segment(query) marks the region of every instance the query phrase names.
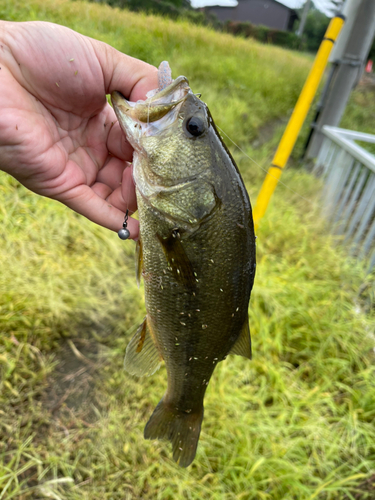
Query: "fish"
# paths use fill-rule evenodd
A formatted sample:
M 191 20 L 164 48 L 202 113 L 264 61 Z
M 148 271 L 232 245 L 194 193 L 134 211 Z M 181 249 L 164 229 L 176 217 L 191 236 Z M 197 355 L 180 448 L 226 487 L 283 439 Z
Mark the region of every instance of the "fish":
M 204 409 L 203 402 L 206 390 L 215 367 L 231 353 L 251 359 L 251 343 L 248 316 L 249 301 L 255 275 L 256 257 L 254 228 L 250 200 L 239 171 L 231 154 L 220 136 L 207 106 L 190 88 L 187 78 L 181 75 L 163 88 L 150 93 L 145 101 L 129 102 L 120 92 L 114 91 L 111 95 L 112 104 L 121 127 L 134 150 L 133 163 L 133 174 L 136 190 L 140 227 L 140 235 L 136 248 L 136 272 L 138 284 L 143 277 L 145 298 L 146 317 L 127 346 L 124 365 L 129 375 L 150 376 L 165 362 L 168 388 L 144 428 L 145 439 L 165 439 L 171 441 L 174 461 L 181 467 L 188 467 L 195 458 L 202 424 Z

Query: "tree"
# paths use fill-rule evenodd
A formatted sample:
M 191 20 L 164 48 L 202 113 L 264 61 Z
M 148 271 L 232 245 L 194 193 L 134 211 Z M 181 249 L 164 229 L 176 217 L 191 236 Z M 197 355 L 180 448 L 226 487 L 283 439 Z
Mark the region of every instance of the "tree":
M 192 10 L 189 0 L 103 0 L 107 3 L 113 6 L 117 6 L 135 11 L 144 11 L 150 13 L 163 14 L 172 17 L 177 17 L 187 10 Z
M 304 30 L 304 35 L 303 39 L 305 48 L 309 51 L 316 52 L 318 49 L 323 38 L 327 28 L 330 21 L 328 17 L 324 14 L 316 9 L 313 9 L 308 13 Z

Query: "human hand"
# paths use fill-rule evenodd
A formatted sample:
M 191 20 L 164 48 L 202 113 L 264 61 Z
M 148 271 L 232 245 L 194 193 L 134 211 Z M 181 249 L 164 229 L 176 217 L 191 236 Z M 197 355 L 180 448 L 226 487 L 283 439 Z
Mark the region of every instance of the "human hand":
M 41 22 L 16 23 L 0 21 L 0 169 L 6 171 L 35 193 L 55 199 L 100 225 L 118 232 L 122 225 L 126 208 L 132 214 L 136 209 L 135 192 L 129 162 L 132 158 L 133 151 L 120 128 L 113 110 L 106 100 L 106 95 L 117 89 L 131 101 L 143 100 L 147 91 L 157 87 L 157 69 L 143 62 L 123 54 L 106 44 L 89 38 L 62 26 Z M 132 239 L 138 237 L 138 221 L 129 218 L 128 227 Z

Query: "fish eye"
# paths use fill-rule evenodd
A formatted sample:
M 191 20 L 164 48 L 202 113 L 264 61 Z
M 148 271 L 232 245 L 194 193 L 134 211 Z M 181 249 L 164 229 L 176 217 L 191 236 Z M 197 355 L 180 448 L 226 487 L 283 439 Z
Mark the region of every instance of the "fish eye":
M 187 120 L 185 125 L 186 129 L 192 136 L 197 137 L 201 135 L 205 130 L 204 122 L 201 118 L 194 116 L 193 116 Z

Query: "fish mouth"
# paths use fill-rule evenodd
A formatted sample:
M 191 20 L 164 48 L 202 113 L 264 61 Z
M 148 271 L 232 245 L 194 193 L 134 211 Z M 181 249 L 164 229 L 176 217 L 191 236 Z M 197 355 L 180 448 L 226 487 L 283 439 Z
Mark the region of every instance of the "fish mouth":
M 141 136 L 150 135 L 155 135 L 159 132 L 167 127 L 177 119 L 180 106 L 191 92 L 188 81 L 185 76 L 180 76 L 169 85 L 160 91 L 143 101 L 133 102 L 127 101 L 125 97 L 118 91 L 111 92 L 111 99 L 113 107 L 121 127 L 134 147 L 133 142 L 138 142 Z M 156 122 L 163 121 L 157 125 Z

